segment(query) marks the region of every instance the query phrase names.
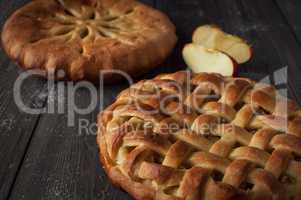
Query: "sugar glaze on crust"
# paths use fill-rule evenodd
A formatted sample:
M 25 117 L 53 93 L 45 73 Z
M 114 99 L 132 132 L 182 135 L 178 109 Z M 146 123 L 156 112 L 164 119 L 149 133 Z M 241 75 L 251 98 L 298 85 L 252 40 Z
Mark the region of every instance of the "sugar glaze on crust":
M 114 184 L 121 187 L 138 200 L 153 199 L 163 200 L 236 199 L 300 199 L 301 193 L 301 164 L 300 160 L 301 150 L 301 111 L 299 106 L 294 102 L 279 95 L 273 86 L 261 84 L 245 78 L 224 77 L 220 75 L 203 73 L 193 74 L 183 71 L 175 73 L 161 75 L 152 80 L 144 80 L 133 85 L 119 95 L 115 103 L 99 114 L 98 121 L 98 135 L 97 140 L 100 150 L 101 161 L 108 175 Z M 180 125 L 169 129 L 164 128 L 173 123 Z M 166 101 L 167 95 L 175 96 Z M 188 89 L 183 85 L 189 85 Z
M 164 61 L 174 47 L 177 40 L 175 33 L 175 27 L 164 14 L 156 10 L 134 0 L 36 0 L 29 3 L 15 12 L 7 21 L 2 32 L 2 40 L 3 46 L 8 55 L 26 69 L 45 69 L 48 73 L 62 69 L 66 72 L 68 79 L 75 80 L 87 79 L 93 81 L 99 79 L 99 70 L 120 70 L 134 76 L 137 76 L 157 66 Z M 112 81 L 112 73 L 105 73 L 105 79 Z

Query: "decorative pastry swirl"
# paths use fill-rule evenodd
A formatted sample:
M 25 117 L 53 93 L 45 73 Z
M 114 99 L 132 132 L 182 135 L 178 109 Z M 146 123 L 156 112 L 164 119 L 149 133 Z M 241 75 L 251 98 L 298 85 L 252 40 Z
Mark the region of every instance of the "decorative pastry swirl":
M 102 70 L 120 70 L 134 76 L 137 76 L 157 66 L 164 61 L 174 47 L 177 40 L 175 33 L 175 27 L 165 15 L 160 12 L 133 0 L 37 0 L 31 2 L 17 11 L 9 18 L 4 27 L 2 35 L 2 39 L 4 48 L 10 57 L 27 69 L 37 68 L 44 69 L 48 72 L 55 72 L 62 68 L 71 80 L 76 80 L 87 79 L 93 81 L 97 81 Z M 112 82 L 115 78 L 108 72 L 104 78 Z

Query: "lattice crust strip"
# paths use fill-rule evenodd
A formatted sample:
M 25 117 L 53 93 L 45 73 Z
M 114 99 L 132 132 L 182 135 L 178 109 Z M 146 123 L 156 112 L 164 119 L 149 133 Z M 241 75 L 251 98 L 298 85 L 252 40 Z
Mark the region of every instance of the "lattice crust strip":
M 278 95 L 276 89 L 269 85 L 257 83 L 245 78 L 233 78 L 223 77 L 217 74 L 191 74 L 185 71 L 181 71 L 176 73 L 161 75 L 152 80 L 143 80 L 121 93 L 114 104 L 109 107 L 99 115 L 99 128 L 98 141 L 101 151 L 102 162 L 108 174 L 112 181 L 130 193 L 137 199 L 179 200 L 218 199 L 301 199 L 301 111 L 299 106 L 290 100 Z

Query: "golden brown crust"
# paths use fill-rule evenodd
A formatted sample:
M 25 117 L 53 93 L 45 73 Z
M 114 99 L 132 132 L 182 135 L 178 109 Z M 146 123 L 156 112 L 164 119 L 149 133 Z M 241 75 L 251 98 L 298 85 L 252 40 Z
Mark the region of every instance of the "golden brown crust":
M 160 12 L 134 0 L 35 0 L 16 11 L 7 21 L 3 29 L 2 36 L 2 40 L 3 46 L 8 55 L 22 66 L 27 69 L 37 68 L 44 69 L 48 72 L 60 69 L 64 69 L 69 79 L 74 80 L 88 79 L 93 81 L 98 80 L 99 74 L 99 70 L 120 70 L 136 76 L 149 70 L 157 66 L 164 61 L 174 47 L 177 39 L 174 26 L 165 15 Z M 112 74 L 108 73 L 103 78 L 112 81 Z
M 274 87 L 256 82 L 245 78 L 237 78 L 223 77 L 217 74 L 210 74 L 204 73 L 196 74 L 182 71 L 172 74 L 161 75 L 152 80 L 143 80 L 121 93 L 114 104 L 101 113 L 98 118 L 98 136 L 97 140 L 101 151 L 100 157 L 108 175 L 113 183 L 121 187 L 137 199 L 180 200 L 218 199 L 222 200 L 231 199 L 300 199 L 301 192 L 301 148 L 300 107 L 294 102 L 279 95 Z M 173 95 L 168 101 L 165 97 Z

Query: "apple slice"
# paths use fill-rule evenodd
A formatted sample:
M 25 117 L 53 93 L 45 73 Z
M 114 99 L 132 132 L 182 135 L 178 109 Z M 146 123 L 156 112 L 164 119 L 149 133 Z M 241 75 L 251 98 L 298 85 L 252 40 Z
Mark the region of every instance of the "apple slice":
M 237 36 L 231 35 L 224 32 L 219 28 L 217 26 L 211 25 L 204 25 L 196 29 L 193 35 L 193 42 L 197 44 L 199 44 L 207 48 L 211 49 L 215 49 L 224 52 L 228 55 L 231 56 L 238 64 L 244 63 L 251 59 L 252 55 L 252 51 L 251 47 L 247 44 L 247 42 Z
M 212 72 L 221 74 L 222 75 L 226 76 L 230 76 L 234 75 L 237 66 L 234 60 L 233 61 L 230 57 L 223 53 L 212 49 L 208 49 L 200 45 L 191 43 L 186 45 L 183 50 L 183 57 L 186 63 L 191 70 L 196 73 L 205 72 L 212 73 Z

